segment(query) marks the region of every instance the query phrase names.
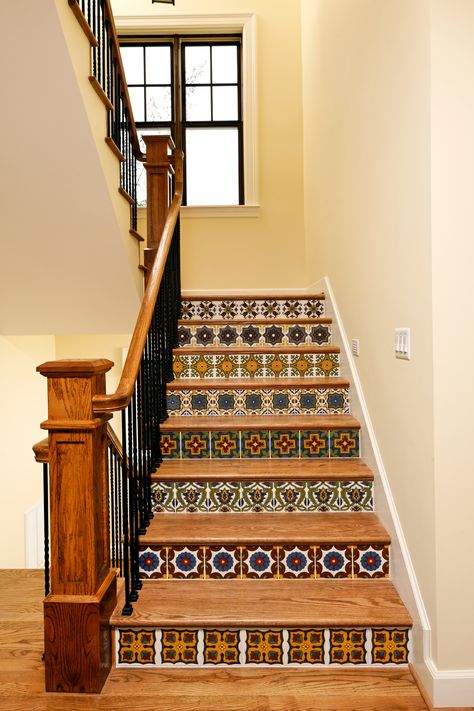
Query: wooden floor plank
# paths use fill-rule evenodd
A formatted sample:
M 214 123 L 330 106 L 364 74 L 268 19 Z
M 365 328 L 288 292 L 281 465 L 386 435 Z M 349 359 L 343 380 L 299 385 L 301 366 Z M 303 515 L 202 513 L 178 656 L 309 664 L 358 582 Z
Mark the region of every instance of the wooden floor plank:
M 146 535 L 140 538 L 143 544 L 158 543 L 162 544 L 225 543 L 229 542 L 252 545 L 293 543 L 298 544 L 314 544 L 318 543 L 341 544 L 385 544 L 390 542 L 389 535 L 374 513 L 316 513 L 282 512 L 280 513 L 228 513 L 224 516 L 203 513 L 196 516 L 186 514 L 159 514 L 155 516 L 148 529 Z
M 213 390 L 223 389 L 227 390 L 231 389 L 252 390 L 260 389 L 279 388 L 326 388 L 337 389 L 348 388 L 350 384 L 347 379 L 336 377 L 332 378 L 325 376 L 310 378 L 299 377 L 291 378 L 219 378 L 179 378 L 167 384 L 167 391 L 170 392 L 177 390 L 191 390 L 204 388 Z
M 161 427 L 161 431 L 197 430 L 201 431 L 260 430 L 290 429 L 294 430 L 315 429 L 327 430 L 334 429 L 360 429 L 360 422 L 350 415 L 295 415 L 283 416 L 276 416 L 173 416 L 168 418 Z
M 299 580 L 297 586 L 293 580 L 259 580 L 257 584 L 252 580 L 153 580 L 145 583 L 131 617 L 122 617 L 120 604 L 111 619 L 116 626 L 186 627 L 197 628 L 212 626 L 245 628 L 260 627 L 310 627 L 353 626 L 357 627 L 398 626 L 411 626 L 411 618 L 392 583 L 387 580 Z
M 281 481 L 320 481 L 327 480 L 340 481 L 373 480 L 373 473 L 366 463 L 356 457 L 347 459 L 332 459 L 326 460 L 310 459 L 292 460 L 264 459 L 221 460 L 217 459 L 189 460 L 172 460 L 164 461 L 153 475 L 153 480 L 158 481 L 252 481 L 256 480 Z

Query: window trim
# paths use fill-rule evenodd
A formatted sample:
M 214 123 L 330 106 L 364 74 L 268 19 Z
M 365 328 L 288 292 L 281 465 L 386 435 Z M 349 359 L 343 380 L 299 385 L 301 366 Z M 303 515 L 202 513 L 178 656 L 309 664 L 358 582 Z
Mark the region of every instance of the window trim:
M 190 206 L 185 209 L 188 217 L 194 216 L 199 218 L 217 216 L 222 217 L 249 216 L 249 208 L 253 208 L 252 217 L 258 210 L 259 204 L 257 150 L 257 99 L 256 54 L 256 18 L 254 14 L 245 13 L 232 15 L 221 14 L 215 15 L 179 15 L 121 16 L 115 18 L 118 35 L 134 36 L 184 34 L 206 35 L 242 33 L 242 116 L 244 127 L 243 137 L 245 200 L 244 205 L 228 206 Z

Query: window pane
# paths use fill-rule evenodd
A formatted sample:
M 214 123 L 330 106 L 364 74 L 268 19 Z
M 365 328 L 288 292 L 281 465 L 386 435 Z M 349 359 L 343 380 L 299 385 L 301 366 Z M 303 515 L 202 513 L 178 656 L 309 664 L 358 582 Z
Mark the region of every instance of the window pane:
M 186 84 L 203 84 L 210 83 L 210 46 L 185 46 L 185 80 Z
M 146 53 L 146 74 L 147 84 L 171 84 L 171 48 L 168 46 L 148 46 L 145 51 Z
M 125 72 L 127 84 L 144 84 L 143 52 L 143 47 L 132 47 L 122 46 L 121 49 L 122 60 Z
M 129 87 L 129 93 L 132 105 L 132 109 L 134 118 L 136 122 L 141 122 L 145 120 L 144 113 L 144 89 L 140 87 Z
M 213 87 L 213 120 L 238 120 L 238 102 L 237 87 L 225 87 Z
M 171 121 L 171 91 L 170 87 L 147 87 L 147 121 Z
M 186 129 L 186 149 L 187 205 L 234 205 L 239 203 L 239 194 L 238 169 L 239 165 L 238 148 L 238 129 Z
M 238 79 L 237 64 L 237 47 L 224 45 L 222 46 L 212 46 L 212 59 L 213 83 L 237 83 Z
M 201 87 L 194 86 L 186 88 L 186 121 L 206 121 L 211 120 L 211 100 L 210 87 Z

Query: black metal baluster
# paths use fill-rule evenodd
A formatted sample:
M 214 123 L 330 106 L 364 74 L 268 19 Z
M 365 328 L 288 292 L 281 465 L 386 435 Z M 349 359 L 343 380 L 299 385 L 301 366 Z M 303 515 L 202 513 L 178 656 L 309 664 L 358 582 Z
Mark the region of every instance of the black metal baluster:
M 132 598 L 131 593 L 130 557 L 129 552 L 130 539 L 129 526 L 129 492 L 128 461 L 127 436 L 127 410 L 123 410 L 122 415 L 122 511 L 123 543 L 123 574 L 125 585 L 125 604 L 121 614 L 128 616 L 132 614 L 132 607 L 131 602 Z
M 49 468 L 47 463 L 43 463 L 43 501 L 44 523 L 44 579 L 45 597 L 49 595 L 50 589 L 50 554 L 49 531 Z

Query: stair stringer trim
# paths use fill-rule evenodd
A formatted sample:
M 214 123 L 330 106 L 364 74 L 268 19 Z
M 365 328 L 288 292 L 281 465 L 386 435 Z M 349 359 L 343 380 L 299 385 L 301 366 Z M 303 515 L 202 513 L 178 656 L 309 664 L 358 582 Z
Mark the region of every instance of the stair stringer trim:
M 341 346 L 341 373 L 350 380 L 351 400 L 351 412 L 361 422 L 361 455 L 374 472 L 375 493 L 376 500 L 375 505 L 378 516 L 391 535 L 391 577 L 410 613 L 413 619 L 412 644 L 412 658 L 415 669 L 432 700 L 435 707 L 464 707 L 473 705 L 474 695 L 474 670 L 439 670 L 432 656 L 432 630 L 397 510 L 380 450 L 348 339 L 328 275 L 308 286 L 306 292 L 326 292 L 326 316 L 333 319 L 333 343 Z

